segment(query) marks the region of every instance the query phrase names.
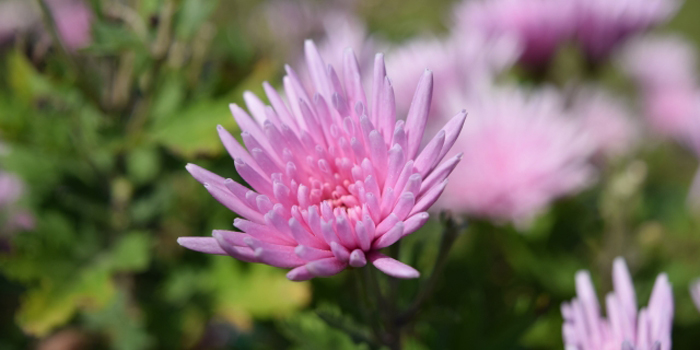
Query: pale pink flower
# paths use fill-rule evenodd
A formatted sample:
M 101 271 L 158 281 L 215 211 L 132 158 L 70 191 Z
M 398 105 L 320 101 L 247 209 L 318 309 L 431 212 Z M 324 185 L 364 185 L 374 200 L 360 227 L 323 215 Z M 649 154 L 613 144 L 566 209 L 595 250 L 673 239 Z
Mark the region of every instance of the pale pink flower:
M 269 35 L 273 41 L 272 45 L 277 49 L 281 49 L 283 56 L 294 62 L 303 62 L 303 53 L 297 44 L 305 39 L 312 38 L 318 43 L 318 49 L 327 64 L 337 67 L 342 67 L 343 49 L 352 48 L 356 54 L 361 67 L 371 69 L 373 63 L 374 39 L 370 37 L 365 24 L 356 14 L 354 1 L 330 1 L 322 3 L 311 3 L 307 1 L 289 0 L 279 0 L 266 3 L 262 8 L 264 20 L 269 30 Z M 253 17 L 252 28 L 253 33 L 259 35 L 266 32 L 260 33 L 260 24 L 257 17 Z M 306 72 L 301 71 L 303 78 Z
M 11 205 L 15 203 L 20 197 L 24 191 L 24 184 L 16 175 L 0 170 L 0 207 L 6 207 Z
M 361 69 L 371 69 L 373 63 L 374 43 L 374 39 L 370 37 L 365 24 L 362 20 L 353 14 L 345 12 L 332 12 L 323 16 L 323 35 L 318 41 L 318 49 L 327 64 L 336 67 L 343 66 L 344 50 L 350 48 L 355 52 Z
M 621 61 L 622 67 L 638 84 L 646 116 L 652 129 L 661 135 L 673 137 L 685 143 L 692 142 L 693 135 L 691 131 L 698 130 L 695 120 L 700 119 L 700 90 L 697 78 L 697 56 L 692 45 L 682 38 L 673 36 L 652 36 L 632 42 L 624 51 Z
M 582 126 L 597 149 L 597 153 L 610 158 L 622 156 L 630 152 L 635 145 L 638 137 L 638 126 L 632 118 L 626 105 L 619 98 L 612 97 L 609 92 L 598 89 L 590 88 L 577 93 L 573 102 L 572 113 L 581 118 Z
M 562 44 L 572 36 L 574 29 L 574 20 L 573 5 L 572 1 L 546 0 L 468 0 L 462 2 L 455 10 L 455 18 L 459 31 L 466 33 L 474 31 L 488 35 L 503 36 L 510 36 L 517 40 L 522 48 L 520 59 L 524 64 L 534 67 L 540 67 L 547 64 Z
M 92 39 L 91 34 L 91 26 L 93 18 L 93 14 L 91 10 L 83 0 L 47 0 L 47 4 L 51 12 L 59 36 L 67 49 L 73 51 L 88 46 Z M 22 1 L 13 0 L 0 3 L 0 42 L 10 39 L 19 33 L 37 30 L 41 30 L 43 37 L 48 39 L 48 34 L 42 24 L 41 15 L 38 6 L 33 6 L 32 1 Z
M 31 230 L 34 226 L 34 219 L 32 214 L 18 206 L 18 203 L 25 192 L 24 183 L 20 178 L 13 174 L 5 171 L 0 170 L 0 250 L 5 249 L 7 245 L 7 240 L 14 234 L 20 231 Z
M 573 0 L 576 4 L 576 38 L 582 48 L 590 59 L 597 60 L 605 58 L 620 44 L 630 37 L 657 25 L 669 19 L 678 9 L 680 1 L 672 0 Z
M 455 142 L 466 117 L 465 111 L 458 114 L 420 151 L 431 102 L 433 79 L 431 71 L 426 71 L 418 85 L 413 104 L 404 120 L 396 119 L 393 88 L 387 77 L 382 54 L 376 55 L 372 87 L 369 96 L 365 93 L 357 60 L 351 50 L 346 50 L 343 60 L 342 81 L 332 66 L 326 65 L 312 42 L 307 41 L 305 47 L 308 70 L 315 89 L 313 97 L 307 94 L 295 72 L 289 66 L 283 81 L 288 103 L 266 82 L 263 87 L 272 106 L 267 106 L 252 93 L 245 93 L 244 98 L 252 117 L 237 105 L 232 105 L 231 110 L 242 132 L 245 149 L 221 126 L 218 130 L 223 143 L 235 161 L 236 170 L 252 189 L 191 164 L 186 168 L 217 200 L 242 217 L 233 222 L 241 232 L 215 230 L 212 237 L 180 237 L 177 242 L 190 249 L 211 254 L 229 255 L 243 261 L 262 263 L 291 270 L 286 276 L 292 280 L 305 280 L 337 274 L 349 266 L 360 267 L 370 261 L 381 271 L 398 278 L 416 278 L 420 273 L 411 267 L 384 255 L 379 252 L 420 227 L 428 220 L 427 211 L 446 187 L 447 179 L 460 157 L 455 157 L 440 163 Z
M 674 313 L 674 305 L 672 289 L 666 274 L 660 274 L 657 278 L 647 307 L 637 311 L 637 300 L 633 284 L 627 267 L 623 258 L 616 258 L 613 264 L 613 281 L 614 291 L 608 294 L 605 299 L 607 319 L 601 315 L 600 305 L 589 272 L 579 271 L 576 276 L 577 297 L 570 302 L 562 305 L 564 343 L 567 350 L 650 350 L 654 349 L 671 350 L 671 332 Z
M 92 40 L 91 29 L 93 14 L 91 10 L 83 0 L 51 0 L 47 2 L 52 12 L 59 36 L 68 50 L 76 50 L 88 46 Z
M 454 148 L 454 152 L 463 152 L 464 156 L 454 175 L 458 181 L 451 181 L 437 207 L 500 221 L 526 222 L 548 206 L 556 198 L 578 191 L 591 181 L 594 168 L 587 162 L 596 149 L 586 135 L 579 121 L 567 114 L 560 96 L 553 90 L 526 92 L 513 88 L 506 88 L 486 93 L 466 104 L 471 114 Z
M 0 2 L 0 43 L 10 40 L 18 33 L 28 31 L 33 26 L 40 22 L 40 15 L 33 6 L 32 2 L 20 0 L 12 0 Z
M 432 38 L 415 39 L 389 50 L 387 57 L 388 69 L 395 87 L 397 107 L 398 111 L 407 111 L 412 100 L 413 88 L 420 79 L 422 70 L 432 66 L 436 84 L 435 101 L 431 115 L 440 116 L 444 115 L 450 107 L 451 96 L 458 96 L 462 99 L 492 85 L 495 76 L 513 65 L 517 59 L 520 51 L 515 41 L 505 37 L 487 37 L 477 34 L 459 33 L 446 39 Z
M 699 312 L 700 310 L 700 279 L 693 281 L 690 286 L 690 291 L 691 297 L 694 303 L 698 310 Z
M 691 89 L 698 84 L 696 71 L 698 62 L 697 55 L 692 43 L 679 36 L 671 35 L 648 35 L 632 41 L 623 49 L 620 61 L 621 68 L 636 81 L 642 91 L 649 93 L 661 90 L 678 89 Z

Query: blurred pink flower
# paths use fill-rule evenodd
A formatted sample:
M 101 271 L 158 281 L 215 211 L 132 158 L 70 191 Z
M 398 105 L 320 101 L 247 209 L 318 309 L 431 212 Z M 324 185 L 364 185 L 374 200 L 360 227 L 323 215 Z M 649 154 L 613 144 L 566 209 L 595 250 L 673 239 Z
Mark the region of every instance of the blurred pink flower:
M 20 178 L 13 174 L 0 170 L 0 248 L 3 248 L 6 244 L 5 240 L 9 238 L 8 236 L 20 231 L 31 230 L 34 226 L 34 217 L 28 212 L 18 207 L 17 203 L 25 192 L 24 188 L 24 184 Z
M 638 83 L 642 91 L 650 93 L 655 91 L 681 88 L 694 88 L 697 84 L 696 66 L 698 62 L 696 53 L 692 43 L 679 36 L 669 35 L 648 35 L 630 42 L 623 50 L 620 62 L 622 69 Z
M 574 20 L 573 5 L 572 1 L 544 0 L 465 0 L 455 8 L 455 18 L 457 25 L 457 30 L 463 33 L 477 32 L 489 35 L 504 36 L 512 36 L 522 47 L 520 59 L 526 66 L 539 67 L 546 65 L 554 55 L 561 44 L 572 36 L 574 29 Z
M 341 67 L 343 63 L 345 49 L 350 48 L 355 52 L 361 69 L 371 69 L 373 62 L 374 40 L 370 37 L 364 22 L 353 14 L 344 12 L 329 13 L 323 17 L 323 21 L 324 35 L 317 41 L 319 42 L 318 49 L 321 55 L 329 65 L 336 67 Z
M 639 86 L 643 104 L 649 123 L 653 130 L 662 135 L 673 137 L 684 143 L 692 142 L 692 138 L 697 137 L 691 133 L 697 129 L 696 120 L 700 118 L 700 90 L 697 79 L 697 57 L 691 44 L 679 37 L 671 36 L 652 36 L 632 42 L 624 51 L 621 61 L 623 68 L 636 82 Z
M 431 71 L 425 71 L 418 85 L 413 103 L 405 120 L 396 120 L 393 87 L 386 75 L 383 56 L 379 54 L 375 59 L 373 87 L 368 97 L 363 88 L 357 60 L 351 50 L 346 50 L 343 60 L 342 83 L 336 71 L 325 64 L 313 43 L 307 40 L 305 47 L 307 64 L 315 90 L 313 97 L 307 94 L 294 70 L 287 66 L 287 75 L 284 79 L 287 105 L 269 84 L 263 84 L 271 106 L 267 106 L 249 91 L 243 95 L 252 117 L 237 105 L 230 106 L 241 130 L 245 149 L 221 126 L 218 130 L 223 143 L 235 161 L 236 170 L 252 189 L 191 164 L 186 168 L 217 200 L 241 216 L 233 225 L 243 232 L 215 230 L 212 237 L 181 237 L 177 241 L 187 248 L 205 253 L 227 255 L 245 261 L 262 263 L 291 270 L 286 276 L 292 280 L 305 280 L 337 274 L 348 266 L 361 267 L 370 261 L 381 271 L 398 278 L 418 278 L 418 271 L 378 252 L 422 226 L 428 218 L 427 210 L 435 202 L 446 186 L 448 176 L 460 157 L 455 157 L 439 164 L 456 140 L 466 117 L 465 112 L 459 113 L 419 152 L 431 102 L 433 79 Z
M 618 98 L 614 98 L 606 91 L 591 88 L 579 92 L 575 97 L 573 102 L 572 113 L 581 119 L 583 127 L 597 149 L 596 153 L 612 158 L 625 155 L 635 146 L 638 136 L 638 126 L 631 117 L 627 107 Z
M 19 32 L 23 32 L 28 30 L 33 26 L 40 21 L 39 13 L 34 8 L 32 3 L 28 1 L 16 0 L 0 2 L 0 43 L 10 40 Z
M 588 57 L 593 60 L 605 59 L 612 51 L 617 46 L 633 35 L 646 30 L 667 20 L 678 10 L 680 2 L 676 0 L 573 0 L 576 4 L 576 38 Z
M 88 46 L 91 41 L 91 28 L 93 13 L 83 0 L 46 0 L 50 9 L 57 28 L 57 32 L 67 49 L 73 51 Z M 30 1 L 17 1 L 13 0 L 0 3 L 0 42 L 8 40 L 21 32 L 36 30 L 45 31 L 41 34 L 48 39 L 48 34 L 42 24 L 41 14 L 38 6 L 34 6 Z
M 700 279 L 698 279 L 691 283 L 690 287 L 690 291 L 691 297 L 694 303 L 698 310 L 699 312 L 700 310 Z
M 262 7 L 263 15 L 273 41 L 270 45 L 277 47 L 283 47 L 282 54 L 293 62 L 303 62 L 303 54 L 300 43 L 306 39 L 315 38 L 319 51 L 327 63 L 335 67 L 342 67 L 343 49 L 352 48 L 355 52 L 361 67 L 371 69 L 373 61 L 373 40 L 369 35 L 364 22 L 355 13 L 355 1 L 330 1 L 322 3 L 311 3 L 307 1 L 290 0 L 268 2 Z M 260 21 L 253 21 L 251 30 L 255 33 L 260 31 Z M 305 72 L 301 71 L 303 77 Z
M 616 258 L 613 264 L 613 279 L 614 291 L 606 296 L 607 319 L 602 317 L 598 300 L 590 275 L 587 271 L 579 271 L 576 276 L 577 297 L 570 302 L 562 305 L 564 343 L 567 350 L 616 350 L 623 349 L 649 350 L 654 349 L 671 350 L 671 332 L 674 310 L 672 288 L 665 273 L 657 277 L 650 299 L 648 307 L 637 312 L 637 302 L 633 284 L 627 267 L 623 258 Z
M 52 12 L 56 24 L 57 30 L 64 44 L 68 50 L 76 50 L 88 46 L 92 40 L 91 33 L 91 29 L 93 13 L 83 0 L 49 0 L 47 2 Z
M 477 34 L 460 34 L 445 39 L 431 38 L 416 39 L 389 50 L 387 56 L 388 69 L 395 87 L 397 107 L 398 111 L 407 111 L 411 103 L 413 91 L 412 87 L 416 85 L 420 78 L 420 72 L 427 67 L 433 69 L 436 83 L 435 98 L 431 115 L 440 116 L 449 113 L 451 96 L 458 96 L 462 99 L 490 86 L 496 75 L 512 66 L 519 54 L 518 46 L 513 40 L 503 37 L 487 37 Z
M 9 206 L 15 203 L 20 197 L 24 191 L 24 184 L 18 177 L 13 174 L 4 171 L 0 171 L 0 207 L 4 207 Z
M 466 105 L 471 112 L 460 137 L 454 147 L 454 152 L 464 152 L 463 160 L 453 175 L 460 181 L 452 181 L 438 203 L 438 207 L 500 221 L 527 222 L 558 197 L 575 192 L 589 183 L 593 174 L 593 167 L 587 162 L 595 149 L 577 120 L 566 114 L 560 96 L 553 90 L 530 92 L 510 88 L 492 91 Z

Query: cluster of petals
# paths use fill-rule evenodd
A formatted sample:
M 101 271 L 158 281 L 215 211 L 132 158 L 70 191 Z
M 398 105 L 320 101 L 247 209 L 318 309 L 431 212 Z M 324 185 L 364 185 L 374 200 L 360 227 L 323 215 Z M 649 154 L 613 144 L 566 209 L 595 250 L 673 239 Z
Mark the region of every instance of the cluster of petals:
M 420 79 L 422 68 L 431 66 L 437 84 L 435 88 L 435 100 L 430 118 L 452 114 L 449 101 L 456 95 L 463 98 L 490 86 L 497 75 L 509 68 L 515 63 L 520 52 L 519 44 L 510 37 L 485 36 L 475 32 L 458 32 L 446 38 L 426 37 L 412 40 L 397 47 L 389 49 L 386 60 L 388 69 L 395 87 L 397 111 L 407 111 L 412 100 L 413 88 Z
M 440 199 L 438 207 L 498 221 L 512 221 L 516 223 L 526 223 L 558 197 L 575 192 L 590 183 L 594 172 L 588 160 L 596 150 L 577 119 L 567 114 L 561 96 L 554 90 L 526 91 L 513 87 L 490 90 L 466 103 L 471 115 L 453 149 L 465 153 L 461 163 L 453 175 L 461 181 L 451 181 L 446 192 Z
M 566 350 L 671 350 L 671 331 L 674 312 L 674 305 L 672 289 L 666 274 L 659 274 L 653 288 L 648 306 L 638 311 L 636 293 L 625 261 L 621 258 L 616 258 L 613 264 L 613 280 L 614 292 L 609 293 L 605 299 L 607 319 L 601 315 L 601 308 L 590 275 L 587 271 L 579 271 L 576 276 L 577 297 L 570 302 L 562 305 L 563 325 L 563 335 Z
M 607 57 L 619 45 L 632 36 L 655 26 L 667 20 L 677 12 L 680 3 L 676 0 L 570 0 L 575 2 L 576 41 L 590 59 L 599 60 Z
M 361 267 L 370 262 L 381 271 L 398 278 L 415 278 L 420 274 L 413 268 L 379 252 L 421 227 L 429 217 L 427 211 L 444 190 L 449 175 L 460 159 L 459 155 L 440 163 L 455 142 L 465 120 L 466 112 L 457 113 L 431 140 L 422 141 L 431 102 L 433 82 L 432 72 L 426 70 L 418 84 L 412 105 L 405 119 L 397 119 L 392 82 L 387 78 L 383 55 L 379 54 L 375 57 L 371 95 L 366 95 L 357 61 L 352 51 L 346 49 L 341 72 L 325 64 L 312 41 L 307 41 L 304 46 L 314 94 L 310 96 L 296 72 L 288 66 L 283 81 L 287 102 L 266 82 L 264 88 L 271 106 L 266 105 L 252 93 L 245 93 L 244 98 L 251 115 L 237 105 L 231 105 L 232 113 L 242 131 L 243 148 L 225 129 L 219 127 L 219 137 L 234 160 L 236 171 L 250 188 L 191 164 L 186 168 L 217 200 L 240 216 L 233 224 L 241 232 L 214 230 L 212 237 L 180 237 L 177 242 L 190 249 L 206 253 L 228 255 L 243 261 L 261 263 L 292 270 L 286 276 L 291 280 L 303 280 L 334 275 L 349 267 Z
M 526 65 L 536 67 L 547 64 L 562 43 L 570 38 L 575 28 L 572 20 L 573 12 L 573 5 L 571 1 L 549 0 L 466 0 L 455 8 L 455 19 L 459 30 L 464 33 L 477 32 L 490 36 L 506 36 L 511 37 L 518 42 L 522 49 L 520 61 Z

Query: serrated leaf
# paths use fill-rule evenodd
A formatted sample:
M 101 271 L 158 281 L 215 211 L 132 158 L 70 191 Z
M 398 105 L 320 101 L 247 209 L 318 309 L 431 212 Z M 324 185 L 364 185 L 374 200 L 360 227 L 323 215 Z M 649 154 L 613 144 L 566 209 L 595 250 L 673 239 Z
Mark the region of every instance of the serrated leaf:
M 230 257 L 214 256 L 212 270 L 208 280 L 214 294 L 216 309 L 219 314 L 230 322 L 244 328 L 250 328 L 253 317 L 265 318 L 286 316 L 297 310 L 308 303 L 310 299 L 310 289 L 309 284 L 289 281 L 282 270 L 267 265 L 257 264 L 250 265 L 248 271 L 241 271 Z
M 79 307 L 98 308 L 102 307 L 114 296 L 114 288 L 107 269 L 102 265 L 96 265 L 79 273 L 74 281 L 59 281 L 51 280 L 48 276 L 39 287 L 28 291 L 16 316 L 18 325 L 26 332 L 38 336 L 45 335 L 58 326 L 68 321 Z

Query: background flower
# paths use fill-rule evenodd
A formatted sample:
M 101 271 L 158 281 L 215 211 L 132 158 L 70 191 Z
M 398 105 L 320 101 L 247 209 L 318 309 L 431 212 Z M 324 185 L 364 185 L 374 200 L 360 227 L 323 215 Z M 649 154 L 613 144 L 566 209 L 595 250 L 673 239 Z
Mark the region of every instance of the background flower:
M 521 62 L 528 66 L 539 67 L 546 65 L 556 52 L 562 43 L 570 38 L 573 33 L 575 26 L 573 7 L 571 1 L 541 0 L 498 0 L 490 1 L 471 0 L 460 3 L 455 10 L 455 21 L 460 32 L 467 33 L 474 31 L 487 35 L 504 36 L 512 36 L 521 46 L 522 50 L 520 58 Z
M 560 95 L 553 90 L 531 91 L 522 91 L 516 88 L 501 88 L 486 93 L 470 101 L 467 105 L 469 118 L 454 148 L 454 152 L 462 152 L 464 157 L 454 176 L 461 180 L 451 182 L 439 203 L 439 208 L 447 208 L 474 216 L 509 221 L 520 221 L 529 219 L 544 209 L 556 198 L 579 191 L 592 179 L 592 169 L 588 162 L 596 147 L 585 134 L 579 121 L 566 114 Z
M 679 2 L 675 0 L 574 0 L 575 4 L 576 39 L 589 58 L 593 60 L 599 60 L 607 57 L 611 51 L 630 37 L 668 20 L 677 10 L 679 6 Z

